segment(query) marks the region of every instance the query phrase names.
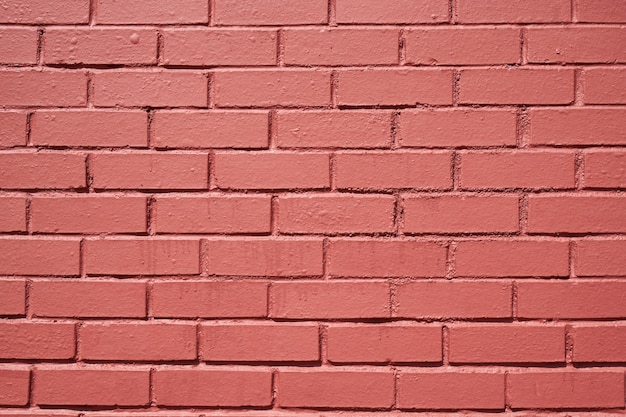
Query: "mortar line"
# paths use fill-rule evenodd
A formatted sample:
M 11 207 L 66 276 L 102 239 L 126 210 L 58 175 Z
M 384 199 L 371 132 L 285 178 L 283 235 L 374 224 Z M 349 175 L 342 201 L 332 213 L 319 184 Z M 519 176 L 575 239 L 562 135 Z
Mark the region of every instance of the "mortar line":
M 528 49 L 527 28 L 524 26 L 522 26 L 520 32 L 520 61 L 521 65 L 527 65 L 528 63 Z
M 329 0 L 328 3 L 328 12 L 327 14 L 328 26 L 337 26 L 336 15 L 336 0 Z

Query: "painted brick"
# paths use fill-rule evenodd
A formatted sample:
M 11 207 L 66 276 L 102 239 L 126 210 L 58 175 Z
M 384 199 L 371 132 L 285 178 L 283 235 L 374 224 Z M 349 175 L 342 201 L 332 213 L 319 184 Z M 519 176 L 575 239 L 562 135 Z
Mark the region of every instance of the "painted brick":
M 249 0 L 244 3 L 234 0 L 215 0 L 213 22 L 218 25 L 284 25 L 317 24 L 327 23 L 328 3 L 324 0 Z
M 4 254 L 4 259 L 0 266 L 0 274 L 7 275 L 49 275 L 72 276 L 79 275 L 80 240 L 65 240 L 38 238 L 16 239 L 10 238 L 0 239 L 0 253 Z
M 2 367 L 4 368 L 0 368 L 0 405 L 7 406 L 27 406 L 29 399 L 30 371 L 26 368 L 9 367 L 11 368 Z
M 26 113 L 11 111 L 0 111 L 0 147 L 7 147 L 24 146 L 26 143 L 26 133 L 27 117 Z
M 67 359 L 73 359 L 75 352 L 75 325 L 71 323 L 63 323 L 11 321 L 0 322 L 0 358 L 5 359 L 32 359 L 36 360 Z
M 575 259 L 575 272 L 577 276 L 600 276 L 613 275 L 618 276 L 624 274 L 624 267 L 626 260 L 626 240 L 582 240 L 577 243 L 577 256 Z M 615 213 L 609 214 L 617 219 L 616 224 L 623 224 L 623 217 Z M 599 210 L 606 210 L 604 207 Z M 599 209 L 594 207 L 593 210 Z
M 3 64 L 35 64 L 37 57 L 38 34 L 36 28 L 5 27 L 0 29 L 0 62 Z M 2 19 L 1 14 L 0 19 Z
M 26 232 L 26 199 L 15 197 L 0 197 L 0 213 L 3 213 L 0 217 L 0 231 L 5 232 Z
M 607 151 L 599 150 L 597 151 L 586 151 L 584 154 L 584 184 L 586 188 L 626 188 L 626 152 L 620 151 Z
M 435 23 L 446 22 L 449 20 L 448 11 L 448 3 L 444 0 L 423 0 L 419 1 L 409 0 L 397 0 L 392 3 L 386 4 L 376 0 L 336 0 L 336 18 L 338 23 L 357 23 L 390 24 Z
M 583 78 L 584 100 L 586 104 L 626 104 L 626 70 L 619 68 L 607 68 L 600 67 L 583 70 Z
M 552 23 L 569 22 L 571 19 L 571 2 L 567 0 L 551 0 L 547 1 L 539 0 L 514 0 L 504 3 L 498 0 L 486 0 L 479 3 L 473 0 L 458 0 L 457 7 L 457 18 L 460 23 Z
M 3 3 L 2 11 L 0 13 L 0 22 L 4 23 L 33 24 L 73 24 L 88 23 L 89 17 L 89 0 L 8 0 Z
M 626 362 L 626 353 L 623 348 L 626 344 L 626 327 L 620 324 L 596 324 L 592 325 L 577 325 L 573 327 L 574 348 L 573 351 L 573 361 L 577 363 L 609 363 Z
M 612 0 L 579 0 L 576 5 L 577 17 L 577 22 L 588 22 L 609 23 L 613 22 L 620 23 L 626 22 L 626 5 L 622 2 L 616 2 Z
M 0 188 L 7 189 L 73 189 L 86 187 L 85 156 L 76 154 L 52 153 L 0 153 L 0 167 L 11 167 L 11 169 L 0 169 Z
M 0 282 L 0 315 L 24 315 L 26 310 L 25 309 L 26 287 L 24 280 L 12 280 L 2 279 Z
M 166 0 L 131 0 L 127 1 L 119 0 L 97 0 L 95 20 L 100 24 L 104 23 L 113 24 L 181 24 L 204 23 L 208 23 L 208 3 L 203 0 L 181 0 L 176 3 L 172 3 Z
M 81 107 L 87 105 L 87 78 L 84 71 L 55 71 L 51 70 L 39 71 L 27 69 L 19 70 L 0 70 L 0 91 L 4 91 L 0 99 L 0 105 L 21 107 L 30 106 L 56 106 Z

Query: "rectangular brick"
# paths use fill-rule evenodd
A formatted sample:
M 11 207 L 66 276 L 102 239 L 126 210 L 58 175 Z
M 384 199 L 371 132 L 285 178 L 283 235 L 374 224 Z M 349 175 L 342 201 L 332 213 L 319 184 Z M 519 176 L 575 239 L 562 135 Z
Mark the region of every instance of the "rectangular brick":
M 460 104 L 520 104 L 535 105 L 558 104 L 571 104 L 574 99 L 574 70 L 559 68 L 491 68 L 487 69 L 463 69 L 460 76 L 459 99 Z
M 146 199 L 142 197 L 94 196 L 84 195 L 85 196 L 56 197 L 41 197 L 35 196 L 32 200 L 30 207 L 31 219 L 31 228 L 33 232 L 48 233 L 139 233 L 146 232 Z
M 317 325 L 304 323 L 292 324 L 282 324 L 263 322 L 245 323 L 221 322 L 201 325 L 200 342 L 200 355 L 202 360 L 212 362 L 307 362 L 318 361 L 320 357 L 319 346 L 319 331 Z
M 87 80 L 86 73 L 82 71 L 64 71 L 20 69 L 7 70 L 0 71 L 0 91 L 4 92 L 0 98 L 0 106 L 14 106 L 18 107 L 35 106 L 48 106 L 81 107 L 87 105 Z
M 584 184 L 585 188 L 626 188 L 626 152 L 616 150 L 616 151 L 593 150 L 584 152 Z
M 32 360 L 73 359 L 75 352 L 75 323 L 64 323 L 7 321 L 0 323 L 0 358 L 18 360 Z
M 5 0 L 0 13 L 0 23 L 31 24 L 75 24 L 88 23 L 89 19 L 89 0 Z
M 155 64 L 157 59 L 157 33 L 155 29 L 99 28 L 91 27 L 87 28 L 47 28 L 44 36 L 43 57 L 45 63 L 55 65 L 66 64 L 109 65 Z
M 30 376 L 30 371 L 26 368 L 19 368 L 15 367 L 7 368 L 0 368 L 0 405 L 5 406 L 27 406 L 29 402 Z
M 179 323 L 138 323 L 86 323 L 80 329 L 80 355 L 82 360 L 113 361 L 165 361 L 196 360 L 196 325 Z
M 516 195 L 482 196 L 477 195 L 435 196 L 431 195 L 419 196 L 406 195 L 403 201 L 404 210 L 403 227 L 404 233 L 473 233 L 516 232 L 519 228 L 519 200 Z
M 209 29 L 168 29 L 163 32 L 163 57 L 165 65 L 174 66 L 249 66 L 276 65 L 277 55 L 277 30 L 233 29 L 228 30 L 211 28 Z M 242 8 L 239 4 L 236 8 Z
M 285 69 L 281 70 L 268 69 L 264 70 L 238 70 L 218 71 L 213 73 L 214 100 L 217 107 L 261 107 L 284 106 L 290 107 L 301 106 L 330 106 L 330 72 L 326 70 L 300 69 Z
M 207 23 L 209 14 L 208 3 L 203 0 L 178 0 L 175 4 L 165 0 L 129 0 L 122 2 L 118 0 L 97 0 L 96 7 L 95 21 L 99 24 L 105 23 L 112 24 L 180 24 Z
M 93 275 L 191 275 L 200 273 L 199 240 L 160 240 L 142 239 L 112 240 L 88 240 L 84 242 L 84 248 L 83 261 L 86 274 Z
M 437 280 L 439 281 L 413 282 L 398 285 L 396 292 L 397 304 L 393 317 L 410 318 L 427 318 L 438 319 L 461 318 L 512 318 L 512 286 L 510 282 L 492 281 L 459 281 Z
M 93 73 L 93 95 L 94 105 L 98 107 L 172 107 L 176 106 L 207 107 L 207 98 L 208 80 L 204 73 L 189 71 L 142 71 L 134 70 L 132 71 L 101 71 Z
M 0 315 L 25 315 L 26 284 L 24 280 L 1 279 L 0 282 Z
M 442 359 L 442 331 L 441 326 L 423 325 L 412 325 L 399 323 L 390 325 L 368 324 L 338 324 L 329 326 L 327 336 L 328 360 L 333 363 L 440 363 Z
M 582 77 L 583 81 L 584 101 L 587 104 L 626 104 L 626 70 L 618 67 L 612 68 L 599 67 L 595 68 L 584 69 Z
M 0 111 L 0 147 L 7 147 L 26 146 L 26 137 L 27 115 L 25 112 L 9 111 Z
M 35 64 L 37 59 L 38 37 L 38 33 L 36 28 L 11 27 L 0 28 L 0 37 L 3 41 L 0 44 L 0 63 L 5 64 Z M 2 19 L 0 14 L 0 20 Z
M 215 157 L 215 181 L 218 188 L 225 189 L 315 189 L 321 189 L 330 187 L 329 154 L 318 153 L 258 152 L 236 153 L 224 153 L 216 152 Z
M 428 410 L 445 409 L 449 410 L 462 409 L 503 410 L 505 403 L 505 375 L 501 373 L 473 372 L 426 372 L 404 371 L 399 374 L 397 382 L 397 402 L 396 406 L 400 409 L 413 409 Z
M 0 213 L 3 213 L 0 217 L 0 232 L 26 232 L 26 199 L 21 197 L 0 197 Z
M 626 240 L 582 240 L 577 242 L 577 255 L 575 258 L 575 272 L 577 276 L 605 276 L 610 275 L 619 276 L 624 275 L 624 265 L 626 265 Z M 612 213 L 611 216 L 615 218 L 616 224 L 623 224 L 624 218 L 622 209 L 621 213 Z M 595 210 L 603 210 L 606 208 L 592 208 Z
M 277 378 L 278 394 L 278 404 L 283 408 L 302 407 L 328 408 L 387 409 L 391 407 L 394 401 L 394 374 L 388 371 L 351 371 L 339 370 L 295 371 L 280 370 Z
M 337 189 L 348 189 L 383 190 L 390 189 L 415 189 L 438 190 L 448 189 L 452 186 L 451 169 L 451 152 L 405 152 L 391 151 L 389 152 L 372 152 L 366 153 L 354 152 L 338 153 L 335 157 L 335 175 Z
M 484 0 L 477 2 L 474 0 L 458 0 L 457 7 L 457 20 L 461 23 L 536 23 L 567 22 L 571 22 L 571 2 L 567 0 L 510 0 L 505 3 L 499 0 Z
M 156 198 L 153 226 L 157 233 L 211 233 L 238 234 L 242 233 L 257 234 L 269 234 L 270 230 L 271 204 L 271 196 L 238 194 L 229 194 L 227 195 L 209 195 L 201 197 L 185 196 L 165 196 Z
M 284 38 L 284 62 L 288 65 L 328 65 L 332 66 L 363 65 L 393 65 L 399 63 L 399 31 L 395 29 L 383 29 L 373 28 L 367 29 L 355 28 L 305 29 L 292 28 L 283 30 Z
M 409 29 L 406 33 L 406 62 L 410 64 L 425 65 L 478 65 L 515 64 L 520 62 L 520 31 L 516 28 L 503 28 L 493 27 L 489 28 L 455 27 L 437 27 L 430 28 Z
M 51 240 L 39 238 L 18 239 L 7 238 L 0 240 L 0 251 L 5 259 L 0 265 L 0 274 L 5 275 L 48 275 L 71 276 L 79 275 L 80 240 Z
M 215 2 L 212 20 L 216 25 L 284 25 L 317 24 L 327 23 L 328 4 L 326 0 L 248 0 L 244 3 L 237 0 L 216 0 Z
M 151 126 L 153 131 L 153 145 L 158 148 L 221 148 L 244 149 L 259 149 L 268 147 L 268 133 L 269 115 L 267 111 L 212 111 L 159 111 L 154 114 Z
M 468 277 L 567 277 L 569 273 L 569 251 L 568 242 L 564 241 L 533 240 L 488 240 L 484 241 L 464 241 L 458 243 L 455 258 L 455 276 Z
M 626 316 L 626 304 L 623 299 L 626 292 L 626 282 L 614 281 L 604 281 L 600 282 L 588 281 L 580 281 L 576 282 L 518 282 L 518 318 L 564 319 L 595 319 L 620 318 Z
M 528 61 L 534 63 L 626 63 L 626 50 L 620 46 L 626 43 L 626 29 L 618 27 L 586 27 L 567 26 L 557 27 L 529 28 L 527 32 L 528 46 Z
M 86 179 L 85 156 L 76 154 L 50 153 L 7 153 L 0 153 L 0 166 L 11 167 L 11 170 L 0 170 L 0 188 L 7 189 L 41 189 L 45 190 L 56 189 L 73 189 L 86 187 Z
M 152 313 L 155 317 L 172 318 L 254 318 L 267 316 L 267 283 L 251 281 L 236 281 L 218 282 L 196 281 L 158 281 L 153 284 L 151 292 L 152 302 Z
M 328 248 L 328 273 L 334 277 L 440 277 L 446 274 L 446 259 L 447 249 L 438 243 L 403 240 L 361 240 L 332 240 Z
M 337 101 L 340 106 L 394 106 L 423 104 L 440 105 L 452 104 L 452 71 L 445 69 L 367 69 L 365 70 L 342 70 L 337 72 Z
M 378 0 L 337 0 L 336 5 L 336 19 L 338 23 L 402 24 L 433 23 L 447 22 L 449 20 L 448 13 L 448 3 L 444 0 L 396 0 L 390 3 L 382 2 Z
M 147 129 L 148 114 L 142 111 L 104 111 L 65 110 L 61 111 L 37 111 L 30 118 L 30 138 L 33 145 L 40 146 L 102 147 L 144 147 L 148 146 Z
M 204 153 L 158 153 L 116 153 L 96 154 L 90 155 L 90 167 L 94 189 L 130 189 L 153 190 L 171 189 L 175 190 L 208 189 L 208 155 Z
M 613 363 L 626 362 L 626 352 L 623 348 L 626 344 L 626 327 L 620 324 L 614 323 L 606 323 L 608 324 L 579 325 L 573 326 L 573 338 L 574 342 L 573 355 L 573 361 L 576 363 L 583 363 L 587 364 L 596 363 Z
M 387 195 L 360 195 L 338 194 L 294 194 L 278 197 L 278 232 L 289 234 L 318 233 L 375 233 L 392 232 L 394 227 L 394 217 L 395 197 Z
M 321 240 L 281 239 L 249 239 L 215 240 L 208 240 L 208 273 L 212 275 L 265 276 L 289 277 L 298 276 L 320 276 L 323 271 L 323 249 Z
M 579 0 L 576 4 L 576 13 L 578 22 L 617 23 L 622 23 L 626 22 L 626 4 L 622 2 L 617 2 L 613 0 Z
M 33 403 L 39 405 L 46 405 L 55 406 L 59 405 L 102 406 L 146 406 L 149 402 L 149 370 L 113 369 L 92 369 L 68 367 L 60 368 L 44 368 L 40 367 L 35 370 L 36 383 L 33 390 Z
M 541 408 L 570 408 L 583 409 L 624 407 L 624 372 L 596 371 L 559 371 L 557 372 L 511 372 L 508 376 L 507 382 L 508 386 L 508 400 L 512 409 Z
M 212 369 L 158 369 L 154 376 L 154 394 L 157 405 L 162 406 L 209 407 L 266 407 L 271 405 L 272 399 L 272 373 L 268 370 L 254 370 L 248 371 Z
M 385 282 L 364 282 L 344 281 L 342 282 L 273 282 L 271 288 L 270 317 L 278 319 L 339 319 L 362 318 L 390 318 L 389 284 Z
M 391 144 L 392 113 L 387 111 L 364 111 L 360 110 L 350 111 L 343 110 L 339 111 L 302 111 L 298 110 L 290 111 L 278 110 L 276 117 L 276 145 L 280 148 L 388 148 Z
M 570 152 L 520 151 L 511 151 L 484 152 L 470 151 L 461 153 L 460 172 L 460 185 L 462 189 L 562 189 L 575 188 L 575 154 Z
M 35 317 L 69 317 L 92 318 L 141 318 L 146 317 L 146 286 L 143 282 L 90 280 L 45 280 L 43 281 L 33 281 L 30 293 L 30 306 L 32 313 Z

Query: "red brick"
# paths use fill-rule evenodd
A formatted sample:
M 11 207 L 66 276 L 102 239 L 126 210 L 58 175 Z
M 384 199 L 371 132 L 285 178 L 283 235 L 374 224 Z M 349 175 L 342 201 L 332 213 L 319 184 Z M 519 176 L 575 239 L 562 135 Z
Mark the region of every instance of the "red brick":
M 38 35 L 36 28 L 20 28 L 4 27 L 0 29 L 0 62 L 3 64 L 35 64 L 37 59 Z
M 215 181 L 218 187 L 224 189 L 319 189 L 328 188 L 330 184 L 329 161 L 329 154 L 317 153 L 299 153 L 277 152 L 266 153 L 260 152 L 234 153 L 222 153 L 218 152 L 215 156 Z
M 545 63 L 609 63 L 626 62 L 626 51 L 619 46 L 626 43 L 626 30 L 618 27 L 581 27 L 572 26 L 568 27 L 557 27 L 529 28 L 527 32 L 528 44 L 528 62 Z
M 95 369 L 68 367 L 62 368 L 41 368 L 36 368 L 34 377 L 36 381 L 33 391 L 33 403 L 40 405 L 120 406 L 146 406 L 149 402 L 149 370 L 113 369 Z
M 567 152 L 522 151 L 476 152 L 468 151 L 461 154 L 460 173 L 460 184 L 463 189 L 561 189 L 575 188 L 575 154 Z
M 0 251 L 3 255 L 4 260 L 0 265 L 0 274 L 5 275 L 51 275 L 72 276 L 79 275 L 80 240 L 50 240 L 39 238 L 17 239 L 7 238 L 0 240 Z
M 620 151 L 610 151 L 598 150 L 596 151 L 588 151 L 584 153 L 584 184 L 586 188 L 626 188 L 626 152 Z
M 591 281 L 580 281 L 576 282 L 518 282 L 518 318 L 530 318 L 559 319 L 563 318 L 584 319 L 620 318 L 626 316 L 626 304 L 623 299 L 626 292 L 626 282 L 612 281 L 595 282 Z
M 552 277 L 569 275 L 569 253 L 568 242 L 564 241 L 532 240 L 493 240 L 489 241 L 464 241 L 458 243 L 455 258 L 457 276 L 476 277 L 482 276 L 495 277 Z
M 391 113 L 386 111 L 301 111 L 278 111 L 276 122 L 277 127 L 276 144 L 279 148 L 374 148 L 389 147 L 391 143 Z
M 436 28 L 409 29 L 405 35 L 406 41 L 406 60 L 408 64 L 429 65 L 478 65 L 515 64 L 520 62 L 520 33 L 518 28 L 479 28 L 440 27 Z
M 0 197 L 0 213 L 3 213 L 0 217 L 0 231 L 5 232 L 26 232 L 26 199 L 19 197 Z
M 398 136 L 402 147 L 471 147 L 512 146 L 516 145 L 517 120 L 515 112 L 510 110 L 488 109 L 457 109 L 431 110 L 406 110 L 401 112 L 399 120 Z
M 328 248 L 328 273 L 334 277 L 437 277 L 444 276 L 446 272 L 446 259 L 447 249 L 438 243 L 403 240 L 332 240 Z
M 452 104 L 452 71 L 441 69 L 368 69 L 364 70 L 342 70 L 337 73 L 338 86 L 337 91 L 337 100 L 339 105 L 352 106 L 392 106 L 426 104 L 441 105 Z
M 98 275 L 147 275 L 196 274 L 200 273 L 199 258 L 199 240 L 169 240 L 129 239 L 127 240 L 89 240 L 84 242 L 84 267 L 87 274 Z
M 451 164 L 451 153 L 447 152 L 371 152 L 367 153 L 349 152 L 337 154 L 335 158 L 336 187 L 340 189 L 354 189 L 383 190 L 391 188 L 396 189 L 449 189 L 452 184 L 450 164 Z
M 365 233 L 392 232 L 394 225 L 394 215 L 395 197 L 386 195 L 359 195 L 337 194 L 296 194 L 278 197 L 278 230 L 282 233 Z
M 336 5 L 336 19 L 338 23 L 358 23 L 391 24 L 433 23 L 446 22 L 449 20 L 448 13 L 448 3 L 444 0 L 423 0 L 419 1 L 409 0 L 396 0 L 391 3 L 384 3 L 377 0 L 337 0 Z
M 216 111 L 159 111 L 154 114 L 152 128 L 154 132 L 153 145 L 158 148 L 222 148 L 245 149 L 259 149 L 268 147 L 268 111 L 248 111 L 244 112 Z
M 460 104 L 523 104 L 534 105 L 557 104 L 571 104 L 574 99 L 574 71 L 570 69 L 554 68 L 490 68 L 488 69 L 463 69 L 460 76 L 459 99 Z
M 505 389 L 505 375 L 500 373 L 474 372 L 413 372 L 400 372 L 397 383 L 397 407 L 401 409 L 464 409 L 503 410 L 505 401 L 504 395 Z
M 574 362 L 579 363 L 609 363 L 626 362 L 626 352 L 623 348 L 626 344 L 626 327 L 620 324 L 612 324 L 577 325 L 573 327 L 573 336 L 574 340 L 573 357 Z
M 95 19 L 98 24 L 106 23 L 113 24 L 177 24 L 208 23 L 208 3 L 204 0 L 180 0 L 175 3 L 165 0 L 97 0 Z
M 71 323 L 64 323 L 7 321 L 0 323 L 0 358 L 5 359 L 34 359 L 38 360 L 61 359 L 73 359 L 75 352 L 75 325 Z
M 44 36 L 43 59 L 46 64 L 79 64 L 100 65 L 143 64 L 155 64 L 157 57 L 157 33 L 155 29 L 83 28 L 48 28 Z
M 580 409 L 624 407 L 624 372 L 596 371 L 559 371 L 557 372 L 511 372 L 508 376 L 507 382 L 508 386 L 508 401 L 512 409 L 537 408 L 575 408 Z
M 174 197 L 156 197 L 155 216 L 153 226 L 157 233 L 214 233 L 237 234 L 241 233 L 262 234 L 269 234 L 270 229 L 271 200 L 270 196 L 237 194 L 230 194 L 226 195 L 209 195 L 201 197 L 186 196 Z
M 243 239 L 221 240 L 208 240 L 208 273 L 213 275 L 266 276 L 283 276 L 287 277 L 300 276 L 318 276 L 322 274 L 323 255 L 322 240 L 282 239 L 257 239 L 245 238 Z
M 199 72 L 185 71 L 160 71 L 119 71 L 97 72 L 93 74 L 94 98 L 94 104 L 99 107 L 165 107 L 176 106 L 207 107 L 208 83 L 206 75 Z
M 626 22 L 626 3 L 621 2 L 617 2 L 613 0 L 578 0 L 576 4 L 576 14 L 578 22 L 588 22 L 609 23 L 613 22 L 620 23 Z
M 204 153 L 149 153 L 145 152 L 128 154 L 117 153 L 95 154 L 90 156 L 90 167 L 93 178 L 93 186 L 98 189 L 208 189 L 208 156 Z
M 368 325 L 339 324 L 328 327 L 328 360 L 333 363 L 440 363 L 442 359 L 442 331 L 441 326 L 396 324 L 388 325 Z
M 196 360 L 196 324 L 168 323 L 85 323 L 80 330 L 80 355 L 82 360 L 137 361 L 163 361 Z
M 0 170 L 0 188 L 7 189 L 61 189 L 84 188 L 86 184 L 85 159 L 84 155 L 56 153 L 1 153 L 0 158 L 0 166 L 12 168 Z
M 599 194 L 601 195 L 557 195 L 530 195 L 528 202 L 528 221 L 527 232 L 532 233 L 611 233 L 626 232 L 626 219 L 623 214 L 626 210 L 626 198 L 615 195 Z
M 283 25 L 316 24 L 327 23 L 327 9 L 328 5 L 326 0 L 249 0 L 244 3 L 237 0 L 215 0 L 213 22 L 218 25 Z
M 12 280 L 2 279 L 0 282 L 0 315 L 25 315 L 25 310 L 26 286 L 24 280 Z
M 483 0 L 479 2 L 472 0 L 458 0 L 457 5 L 457 20 L 461 23 L 536 23 L 567 22 L 571 21 L 571 5 L 569 0 L 511 0 L 505 3 L 499 0 Z
M 244 371 L 213 369 L 158 369 L 154 377 L 154 392 L 156 403 L 160 406 L 211 407 L 240 407 L 245 406 L 266 407 L 271 405 L 272 399 L 272 374 L 267 370 L 258 370 Z
M 78 111 L 64 110 L 62 111 L 40 111 L 33 114 L 30 121 L 30 136 L 32 144 L 38 146 L 107 147 L 124 147 L 128 146 L 141 147 L 147 147 L 147 113 L 139 111 Z
M 33 232 L 52 233 L 140 233 L 146 231 L 146 199 L 142 197 L 84 196 L 60 197 L 39 197 L 35 196 L 32 200 L 30 208 L 31 218 L 31 227 Z
M 40 410 L 34 409 L 16 409 L 16 412 L 0 412 L 1 417 L 80 417 L 78 411 L 72 412 L 73 413 L 63 412 L 59 413 L 54 411 L 48 412 Z M 121 415 L 108 416 L 111 417 L 121 417 Z
M 37 317 L 62 317 L 105 318 L 114 317 L 127 318 L 142 318 L 146 316 L 146 292 L 145 283 L 124 281 L 106 281 L 48 280 L 33 282 L 30 294 L 30 307 L 33 315 Z
M 588 104 L 626 104 L 626 70 L 619 68 L 600 68 L 592 68 L 584 70 L 582 78 L 583 78 L 584 101 Z
M 489 363 L 502 364 L 512 364 L 565 363 L 565 328 L 561 326 L 513 325 L 472 325 L 465 326 L 452 326 L 449 331 L 450 355 L 450 362 L 454 364 L 485 364 Z M 488 350 L 484 346 L 489 346 Z
M 172 318 L 224 318 L 267 317 L 267 284 L 263 282 L 238 282 L 234 281 L 222 282 L 190 281 L 161 281 L 154 283 L 151 291 L 152 303 L 152 313 L 155 317 Z
M 317 325 L 309 324 L 280 324 L 263 322 L 245 323 L 224 322 L 220 323 L 209 323 L 201 325 L 200 346 L 201 359 L 205 361 L 230 362 L 286 362 L 295 361 L 302 362 L 319 360 L 319 334 Z
M 326 106 L 330 104 L 330 71 L 324 70 L 282 69 L 284 70 L 266 69 L 264 70 L 238 70 L 218 71 L 213 74 L 214 94 L 215 104 L 219 107 L 260 107 L 283 106 Z
M 353 65 L 398 64 L 399 54 L 398 47 L 399 31 L 395 29 L 383 29 L 373 28 L 369 29 L 351 28 L 307 29 L 292 28 L 284 30 L 284 60 L 287 65 Z
M 577 276 L 600 276 L 613 275 L 617 276 L 624 275 L 624 265 L 626 265 L 626 240 L 607 240 L 603 241 L 593 240 L 582 240 L 577 243 L 577 255 L 575 259 L 575 271 Z M 621 216 L 618 213 L 616 223 L 624 221 L 623 210 Z M 593 210 L 603 210 L 598 207 Z
M 29 399 L 30 371 L 25 368 L 0 368 L 0 405 L 7 406 L 24 406 L 28 405 Z
M 476 233 L 517 232 L 519 227 L 519 209 L 517 196 L 479 196 L 475 195 L 439 196 L 414 196 L 408 195 L 404 200 L 404 222 L 403 229 L 404 233 Z
M 86 74 L 81 71 L 61 71 L 24 69 L 22 70 L 6 70 L 0 71 L 0 89 L 3 93 L 0 99 L 0 106 L 54 106 L 81 107 L 87 105 L 87 81 Z
M 390 408 L 394 401 L 394 375 L 387 370 L 381 371 L 312 370 L 281 370 L 278 374 L 277 382 L 278 392 L 278 404 L 282 407 L 350 408 L 371 409 Z
M 270 317 L 276 318 L 303 319 L 339 319 L 362 318 L 386 318 L 390 316 L 389 292 L 389 285 L 385 282 L 363 282 L 346 281 L 342 282 L 272 282 L 271 291 Z
M 276 65 L 277 49 L 277 32 L 273 30 L 243 29 L 226 30 L 210 28 L 212 29 L 171 29 L 163 31 L 163 57 L 165 65 L 182 66 L 221 66 Z
M 7 147 L 22 146 L 26 145 L 26 127 L 27 117 L 26 113 L 10 111 L 0 111 L 0 147 Z
M 452 318 L 512 318 L 512 285 L 508 282 L 484 281 L 455 281 L 439 280 L 440 281 L 412 282 L 398 285 L 396 292 L 397 304 L 394 311 L 394 317 L 443 319 Z
M 73 24 L 88 23 L 89 17 L 89 0 L 5 0 L 0 11 L 0 22 L 4 23 L 35 24 Z

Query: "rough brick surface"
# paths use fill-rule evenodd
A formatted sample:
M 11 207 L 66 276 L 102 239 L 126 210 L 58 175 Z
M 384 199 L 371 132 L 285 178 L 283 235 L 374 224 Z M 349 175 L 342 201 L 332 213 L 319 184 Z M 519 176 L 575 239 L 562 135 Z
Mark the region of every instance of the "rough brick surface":
M 59 359 L 70 359 L 74 357 L 76 341 L 75 340 L 75 325 L 72 323 L 54 323 L 4 322 L 0 324 L 0 358 L 5 359 L 15 358 L 18 359 L 40 359 L 44 360 Z

